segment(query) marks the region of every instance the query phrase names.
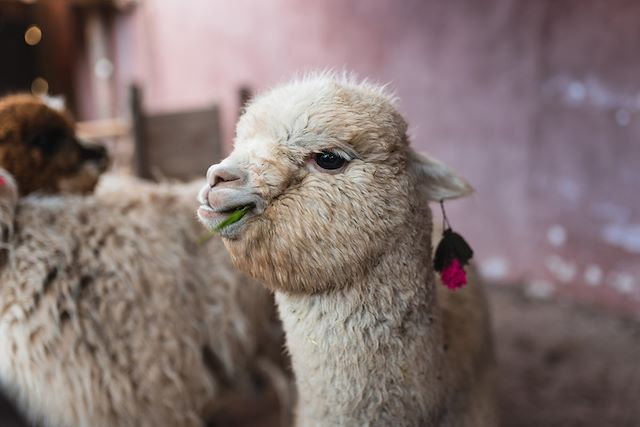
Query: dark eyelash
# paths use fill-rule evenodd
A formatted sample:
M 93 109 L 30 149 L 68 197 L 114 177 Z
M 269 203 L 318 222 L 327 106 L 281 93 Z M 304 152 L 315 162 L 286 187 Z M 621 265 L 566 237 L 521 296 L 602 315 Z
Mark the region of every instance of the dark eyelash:
M 316 154 L 320 154 L 324 152 L 327 152 L 337 156 L 343 159 L 348 162 L 352 161 L 353 159 L 357 157 L 350 156 L 342 150 L 329 148 L 329 149 L 318 150 L 313 152 L 312 154 L 314 155 Z

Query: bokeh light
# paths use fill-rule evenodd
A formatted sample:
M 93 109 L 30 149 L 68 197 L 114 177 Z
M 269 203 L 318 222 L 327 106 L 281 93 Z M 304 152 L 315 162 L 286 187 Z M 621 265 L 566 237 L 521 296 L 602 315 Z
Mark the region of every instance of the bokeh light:
M 49 86 L 48 81 L 41 77 L 37 77 L 32 81 L 31 86 L 31 90 L 32 94 L 39 96 L 45 95 L 47 94 L 49 90 Z
M 41 42 L 42 37 L 42 33 L 41 29 L 37 26 L 35 25 L 31 25 L 26 31 L 24 35 L 25 42 L 29 45 L 34 46 Z

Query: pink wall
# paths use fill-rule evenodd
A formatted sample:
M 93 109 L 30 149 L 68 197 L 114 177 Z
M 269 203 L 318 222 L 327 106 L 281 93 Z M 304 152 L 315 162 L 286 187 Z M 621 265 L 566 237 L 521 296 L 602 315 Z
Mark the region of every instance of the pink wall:
M 172 110 L 204 105 L 217 100 L 222 106 L 225 137 L 230 142 L 237 109 L 237 89 L 245 84 L 260 91 L 302 70 L 327 67 L 352 70 L 360 75 L 391 84 L 401 99 L 400 107 L 410 122 L 414 144 L 452 165 L 475 185 L 478 194 L 467 200 L 449 203 L 453 223 L 475 246 L 484 274 L 499 281 L 522 281 L 533 294 L 544 295 L 556 291 L 640 312 L 640 143 L 640 58 L 637 54 L 637 42 L 640 38 L 640 3 L 629 0 L 542 0 L 534 2 L 511 0 L 474 1 L 378 0 L 304 2 L 294 0 L 250 1 L 194 0 L 188 1 L 158 0 L 142 2 L 133 14 L 119 18 L 116 24 L 117 77 L 121 108 L 125 110 L 126 86 L 132 81 L 141 81 L 150 110 Z

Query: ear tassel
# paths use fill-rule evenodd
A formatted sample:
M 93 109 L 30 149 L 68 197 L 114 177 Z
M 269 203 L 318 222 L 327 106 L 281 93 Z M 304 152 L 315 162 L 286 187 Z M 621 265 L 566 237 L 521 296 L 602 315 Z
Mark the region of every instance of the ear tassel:
M 433 264 L 435 270 L 439 272 L 444 285 L 453 290 L 463 287 L 467 282 L 467 276 L 464 267 L 473 256 L 473 251 L 463 237 L 452 230 L 444 210 L 443 201 L 440 201 L 443 217 L 443 236 L 436 249 Z

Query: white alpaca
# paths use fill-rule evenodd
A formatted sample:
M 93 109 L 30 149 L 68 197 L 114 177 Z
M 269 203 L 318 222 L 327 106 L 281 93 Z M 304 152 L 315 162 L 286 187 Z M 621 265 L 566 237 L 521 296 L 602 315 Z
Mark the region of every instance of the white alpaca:
M 29 197 L 18 200 L 16 186 L 9 174 L 0 173 L 0 219 L 4 229 L 0 273 L 0 384 L 14 397 L 32 420 L 55 427 L 146 426 L 204 426 L 208 416 L 219 412 L 231 400 L 253 392 L 253 376 L 264 368 L 276 367 L 279 350 L 277 328 L 272 321 L 273 304 L 267 292 L 234 270 L 218 238 L 199 246 L 202 230 L 195 220 L 191 201 L 201 184 L 151 186 L 127 180 L 99 187 L 96 195 L 85 197 Z
M 491 378 L 493 359 L 489 321 L 483 293 L 476 283 L 454 293 L 435 283 L 431 253 L 432 216 L 427 202 L 464 196 L 472 189 L 440 162 L 416 154 L 407 143 L 406 124 L 383 88 L 323 73 L 279 87 L 255 99 L 238 123 L 234 151 L 223 162 L 210 168 L 206 185 L 199 194 L 199 219 L 214 228 L 238 207 L 248 206 L 252 209 L 238 222 L 223 229 L 222 236 L 235 264 L 274 291 L 294 368 L 299 396 L 296 417 L 298 426 L 413 425 L 463 426 L 495 426 Z

